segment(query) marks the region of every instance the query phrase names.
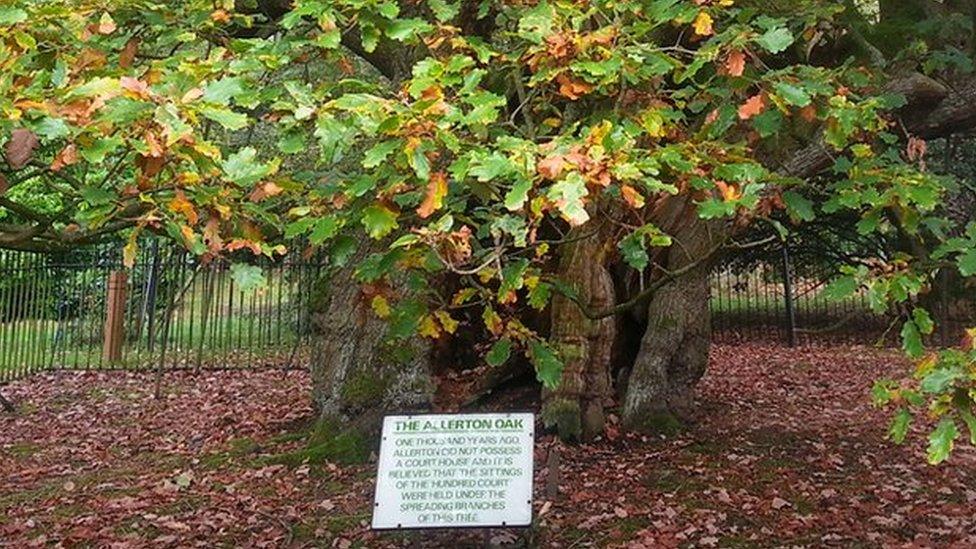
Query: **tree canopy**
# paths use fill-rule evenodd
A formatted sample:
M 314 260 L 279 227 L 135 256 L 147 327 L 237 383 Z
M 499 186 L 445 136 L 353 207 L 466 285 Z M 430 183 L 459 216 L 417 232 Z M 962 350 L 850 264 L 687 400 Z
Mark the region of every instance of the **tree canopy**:
M 140 232 L 165 234 L 207 259 L 235 254 L 280 255 L 291 247 L 327 250 L 332 263 L 343 266 L 363 239 L 377 242 L 354 273 L 376 316 L 389 320 L 393 337 L 433 338 L 454 333 L 473 310 L 491 340 L 484 360 L 499 365 L 518 352 L 529 358 L 545 386 L 558 385 L 566 352 L 528 319 L 560 295 L 593 320 L 624 313 L 661 287 L 727 249 L 751 245 L 740 238 L 751 225 L 768 224 L 783 238 L 824 214 L 854 215 L 859 233 L 892 235 L 904 244 L 901 253 L 843 271 L 830 289 L 838 295 L 866 288 L 876 309 L 900 308 L 904 349 L 919 362 L 916 386 L 879 382 L 876 401 L 898 405 L 891 437 L 903 440 L 913 410 L 926 409 L 941 419 L 931 437 L 930 461 L 944 461 L 965 423 L 976 443 L 976 345 L 930 353 L 923 343 L 935 326 L 920 301 L 940 271 L 951 270 L 964 278 L 976 275 L 976 223 L 954 221 L 941 207 L 955 182 L 925 169 L 926 142 L 976 125 L 976 78 L 972 75 L 973 15 L 964 2 L 779 2 L 772 0 L 540 0 L 395 2 L 391 0 L 186 0 L 174 3 L 145 0 L 22 0 L 0 7 L 0 135 L 5 163 L 0 171 L 0 247 L 52 251 L 120 232 L 128 238 L 125 257 L 134 258 Z M 597 309 L 560 276 L 555 257 L 561 247 L 586 237 L 591 228 L 606 239 L 593 261 L 617 262 L 639 289 L 623 300 Z M 679 234 L 692 219 L 719 236 L 678 266 L 663 263 L 663 255 L 686 246 Z

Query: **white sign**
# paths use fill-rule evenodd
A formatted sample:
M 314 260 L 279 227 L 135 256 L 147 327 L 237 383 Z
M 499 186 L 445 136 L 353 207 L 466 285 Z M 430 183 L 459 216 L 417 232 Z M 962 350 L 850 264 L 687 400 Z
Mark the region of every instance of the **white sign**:
M 388 416 L 384 419 L 372 524 L 373 529 L 456 527 L 525 526 L 531 525 L 534 445 L 534 414 L 500 414 L 473 414 Z

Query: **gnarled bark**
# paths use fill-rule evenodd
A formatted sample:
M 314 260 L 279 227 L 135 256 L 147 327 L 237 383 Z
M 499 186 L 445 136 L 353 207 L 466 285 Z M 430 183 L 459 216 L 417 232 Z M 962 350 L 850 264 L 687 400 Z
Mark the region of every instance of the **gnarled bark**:
M 616 320 L 612 317 L 597 319 L 588 319 L 578 304 L 560 295 L 554 298 L 551 311 L 552 325 L 550 338 L 560 351 L 565 362 L 560 385 L 555 390 L 543 392 L 543 420 L 547 426 L 556 428 L 561 438 L 568 440 L 588 440 L 603 432 L 605 420 L 604 409 L 611 395 L 610 366 L 614 343 L 617 335 Z M 606 265 L 606 248 L 608 239 L 603 226 L 589 224 L 572 231 L 569 240 L 580 239 L 566 245 L 561 257 L 559 278 L 571 287 L 589 310 L 608 310 L 615 302 L 614 284 Z
M 381 416 L 390 411 L 405 412 L 428 409 L 433 395 L 430 345 L 418 339 L 392 342 L 387 337 L 389 324 L 376 316 L 353 275 L 355 269 L 378 244 L 362 248 L 349 262 L 347 267 L 337 270 L 328 282 L 328 293 L 313 308 L 312 319 L 315 341 L 311 366 L 314 402 L 322 418 L 342 428 L 370 434 L 377 431 Z
M 682 275 L 670 280 L 653 295 L 647 307 L 647 324 L 639 351 L 628 379 L 621 415 L 625 428 L 641 431 L 668 431 L 676 429 L 690 414 L 693 404 L 693 388 L 706 370 L 710 346 L 709 275 L 716 249 L 725 233 L 722 224 L 691 217 L 673 232 L 676 244 L 667 252 L 667 270 L 672 271 L 691 265 L 695 267 Z

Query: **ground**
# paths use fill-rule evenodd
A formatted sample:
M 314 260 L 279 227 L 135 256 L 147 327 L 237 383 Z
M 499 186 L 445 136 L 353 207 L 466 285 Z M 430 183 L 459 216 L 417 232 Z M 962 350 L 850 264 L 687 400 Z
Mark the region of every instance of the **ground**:
M 906 366 L 897 353 L 865 347 L 810 347 L 794 350 L 768 345 L 742 344 L 715 347 L 710 369 L 701 387 L 698 419 L 690 429 L 668 439 L 626 436 L 611 428 L 607 439 L 586 446 L 564 446 L 543 435 L 537 445 L 536 525 L 521 531 L 373 534 L 368 529 L 375 464 L 279 464 L 281 454 L 301 448 L 310 410 L 308 377 L 304 372 L 275 370 L 169 374 L 163 401 L 153 401 L 151 375 L 139 373 L 59 373 L 32 377 L 3 388 L 21 406 L 18 415 L 0 415 L 0 546 L 48 545 L 114 547 L 256 546 L 289 547 L 479 546 L 484 543 L 538 547 L 801 546 L 976 546 L 976 453 L 963 445 L 946 467 L 925 466 L 922 442 L 896 448 L 884 439 L 887 415 L 870 407 L 868 391 L 874 378 L 904 374 Z M 558 464 L 558 475 L 551 475 L 545 465 Z

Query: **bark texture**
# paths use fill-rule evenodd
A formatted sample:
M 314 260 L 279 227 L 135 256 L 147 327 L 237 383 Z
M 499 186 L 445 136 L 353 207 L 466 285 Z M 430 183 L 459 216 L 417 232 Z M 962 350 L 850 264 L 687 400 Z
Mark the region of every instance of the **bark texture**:
M 654 293 L 647 306 L 647 323 L 637 356 L 627 381 L 621 415 L 623 425 L 629 429 L 647 432 L 674 431 L 689 417 L 693 406 L 693 389 L 706 370 L 710 344 L 710 330 L 708 274 L 714 262 L 718 245 L 724 237 L 725 227 L 721 223 L 711 222 L 689 216 L 674 232 L 675 244 L 668 250 L 665 264 L 670 272 L 692 266 L 684 275 L 672 279 Z
M 311 368 L 314 400 L 321 418 L 341 428 L 372 434 L 378 429 L 380 419 L 387 411 L 408 412 L 428 409 L 433 395 L 430 345 L 418 340 L 390 342 L 387 337 L 388 323 L 374 314 L 359 284 L 353 278 L 354 269 L 377 245 L 363 247 L 349 262 L 348 266 L 336 271 L 328 282 L 329 292 L 319 301 L 312 314 L 315 342 Z
M 603 432 L 605 420 L 604 409 L 611 397 L 610 366 L 617 331 L 615 318 L 589 319 L 578 304 L 562 296 L 555 296 L 551 310 L 552 324 L 551 339 L 564 357 L 564 369 L 559 387 L 552 391 L 543 391 L 543 419 L 547 427 L 555 428 L 563 440 L 589 440 Z M 612 307 L 616 301 L 613 280 L 606 266 L 606 248 L 608 240 L 604 227 L 594 227 L 588 224 L 573 231 L 569 239 L 582 238 L 566 246 L 561 257 L 559 277 L 573 289 L 589 310 L 600 311 Z

